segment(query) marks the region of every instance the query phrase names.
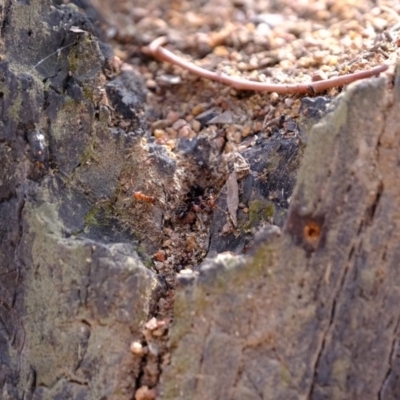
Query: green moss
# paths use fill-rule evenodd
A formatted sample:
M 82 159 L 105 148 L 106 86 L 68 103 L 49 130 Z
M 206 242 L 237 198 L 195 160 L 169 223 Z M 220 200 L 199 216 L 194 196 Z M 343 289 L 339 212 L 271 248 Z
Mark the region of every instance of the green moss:
M 92 226 L 106 226 L 108 223 L 108 219 L 113 215 L 113 211 L 109 201 L 104 203 L 104 202 L 99 202 L 94 205 L 87 213 L 84 218 L 85 226 L 85 230 L 89 229 Z
M 77 71 L 78 67 L 78 50 L 74 47 L 73 46 L 68 56 L 68 59 L 69 71 L 74 74 Z
M 181 390 L 178 384 L 178 383 L 173 380 L 171 382 L 171 380 L 167 382 L 166 383 L 163 392 L 163 394 L 164 398 L 169 399 L 178 399 L 180 396 L 180 392 Z
M 275 173 L 278 169 L 280 161 L 281 163 L 282 158 L 281 154 L 280 156 L 276 151 L 273 151 L 268 157 L 268 162 L 266 170 L 266 172 Z
M 250 202 L 249 207 L 249 218 L 244 227 L 245 230 L 248 230 L 257 226 L 263 221 L 272 222 L 275 214 L 275 206 L 273 202 L 266 200 L 257 199 Z
M 175 324 L 172 330 L 171 329 L 170 340 L 171 348 L 178 347 L 179 343 L 183 337 L 191 331 L 192 322 L 192 316 L 190 315 L 187 300 L 184 293 L 177 292 L 174 304 L 174 318 L 179 321 L 179 324 Z M 199 295 L 204 298 L 204 294 L 203 292 Z
M 284 382 L 288 388 L 289 384 L 290 386 L 291 380 L 291 375 L 289 370 L 281 363 L 280 366 L 280 375 L 282 382 Z
M 96 152 L 96 144 L 93 142 L 91 142 L 84 151 L 81 157 L 80 164 L 83 165 L 88 164 L 93 161 L 96 162 L 100 161 Z
M 94 207 L 86 214 L 84 219 L 85 223 L 85 228 L 92 226 L 99 226 L 100 224 L 97 218 L 99 211 L 99 209 Z
M 20 118 L 19 116 L 21 111 L 22 103 L 22 99 L 20 95 L 20 85 L 18 84 L 17 94 L 11 105 L 8 109 L 8 115 L 10 119 L 15 120 L 19 120 Z
M 80 38 L 80 39 L 76 46 L 72 46 L 71 50 L 68 56 L 69 69 L 72 74 L 77 74 L 79 75 L 83 72 L 88 70 L 87 65 L 92 59 L 95 63 L 94 55 L 97 55 L 97 51 L 94 51 L 93 46 L 98 46 L 98 42 L 92 39 L 90 33 L 84 33 Z
M 267 219 L 272 221 L 272 220 L 274 216 L 275 211 L 275 207 L 273 203 L 271 202 L 267 204 L 264 210 L 264 214 Z
M 340 388 L 345 389 L 349 371 L 350 370 L 351 360 L 350 361 L 348 357 L 340 357 L 333 362 L 332 369 L 332 379 L 337 382 Z
M 88 85 L 83 85 L 82 88 L 83 93 L 85 98 L 90 101 L 92 102 L 94 97 L 94 89 L 92 88 Z
M 76 113 L 77 105 L 76 101 L 72 98 L 70 96 L 66 95 L 65 97 L 64 95 L 63 111 L 66 113 Z
M 144 245 L 143 247 L 143 244 L 138 244 L 136 248 L 136 251 L 137 253 L 140 257 L 142 262 L 145 267 L 151 270 L 154 270 L 154 267 L 152 259 L 150 258 L 146 249 Z M 134 233 L 136 239 L 139 236 L 136 231 L 132 233 Z

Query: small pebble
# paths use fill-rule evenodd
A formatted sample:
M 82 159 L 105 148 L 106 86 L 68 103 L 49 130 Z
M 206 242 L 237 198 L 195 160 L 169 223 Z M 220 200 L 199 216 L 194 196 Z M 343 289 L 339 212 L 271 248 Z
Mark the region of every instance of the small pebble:
M 314 82 L 327 79 L 327 74 L 322 71 L 320 71 L 312 75 L 312 78 L 311 78 L 313 82 Z
M 170 126 L 171 124 L 168 120 L 164 119 L 160 119 L 162 120 L 158 120 L 154 122 L 153 122 L 151 126 L 152 130 L 160 129 L 164 129 Z
M 159 81 L 162 83 L 172 85 L 177 85 L 181 83 L 181 77 L 179 76 L 170 75 L 164 74 L 159 77 Z
M 160 337 L 164 335 L 166 331 L 167 330 L 163 327 L 157 329 L 152 332 L 152 336 L 156 337 Z
M 148 346 L 149 349 L 149 353 L 155 356 L 158 356 L 159 354 L 159 346 L 157 344 L 153 343 L 149 343 Z
M 287 98 L 284 100 L 285 106 L 290 107 L 293 105 L 294 101 L 292 98 Z
M 169 137 L 170 138 L 172 139 L 177 137 L 178 131 L 174 129 L 169 127 L 170 128 L 166 128 L 165 130 L 167 133 Z
M 172 125 L 172 129 L 176 130 L 177 131 L 184 126 L 188 124 L 187 123 L 184 119 L 179 119 L 175 121 Z
M 158 139 L 161 138 L 165 137 L 166 133 L 164 130 L 160 129 L 155 129 L 153 132 L 154 137 Z
M 148 79 L 146 82 L 146 87 L 149 89 L 154 89 L 158 86 L 157 85 L 156 81 L 152 79 Z
M 165 144 L 166 144 L 166 147 L 167 145 L 169 149 L 172 150 L 176 147 L 176 141 L 173 139 L 169 139 L 171 140 L 167 140 Z
M 191 125 L 194 132 L 198 133 L 201 129 L 201 123 L 198 121 L 194 119 L 191 121 Z
M 271 93 L 269 97 L 270 97 L 270 100 L 272 103 L 276 103 L 279 99 L 279 95 L 277 93 L 273 92 L 274 93 Z
M 144 354 L 144 350 L 142 344 L 139 342 L 135 341 L 131 343 L 130 348 L 131 352 L 136 355 L 141 356 Z
M 178 132 L 178 137 L 181 138 L 189 138 L 190 136 L 191 129 L 190 128 L 188 125 L 184 125 L 186 126 L 181 127 Z
M 158 326 L 157 319 L 154 317 L 152 318 L 145 324 L 145 328 L 151 331 L 157 328 Z
M 193 271 L 190 269 L 185 269 L 187 268 L 183 269 L 178 273 L 184 275 L 189 275 L 193 274 Z
M 191 113 L 192 115 L 197 116 L 203 112 L 210 107 L 209 106 L 207 103 L 199 103 L 194 107 L 192 108 Z
M 252 133 L 252 129 L 251 126 L 245 126 L 242 131 L 241 134 L 242 137 L 244 138 L 248 136 Z
M 180 114 L 178 112 L 174 111 L 169 111 L 165 119 L 170 123 L 170 125 L 174 124 L 180 118 Z
M 229 52 L 227 48 L 224 46 L 218 46 L 214 48 L 213 53 L 218 56 L 224 57 L 228 57 L 229 56 Z
M 162 247 L 168 247 L 172 244 L 172 240 L 171 239 L 167 239 L 162 243 Z
M 156 398 L 157 393 L 156 393 L 155 389 L 149 389 L 149 387 L 147 386 L 142 386 L 136 391 L 135 396 L 135 400 L 155 400 Z

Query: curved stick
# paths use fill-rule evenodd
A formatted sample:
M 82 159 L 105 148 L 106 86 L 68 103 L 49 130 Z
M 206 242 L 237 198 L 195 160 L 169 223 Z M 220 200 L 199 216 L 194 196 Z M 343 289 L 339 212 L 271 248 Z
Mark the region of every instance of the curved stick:
M 238 78 L 231 77 L 223 73 L 213 72 L 200 67 L 177 56 L 168 50 L 162 47 L 168 40 L 164 37 L 159 37 L 149 44 L 148 48 L 151 55 L 160 60 L 165 61 L 178 66 L 189 71 L 198 76 L 215 81 L 220 82 L 239 90 L 249 90 L 256 91 L 275 92 L 279 94 L 315 93 L 335 87 L 338 87 L 346 85 L 357 80 L 368 78 L 379 74 L 388 69 L 388 65 L 384 64 L 370 69 L 329 79 L 303 84 L 271 84 L 259 82 L 255 82 Z

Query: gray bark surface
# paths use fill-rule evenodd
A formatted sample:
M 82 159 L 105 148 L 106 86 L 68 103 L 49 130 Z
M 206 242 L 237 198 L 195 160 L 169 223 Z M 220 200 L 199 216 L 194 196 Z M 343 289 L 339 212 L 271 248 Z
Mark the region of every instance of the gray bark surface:
M 287 221 L 281 236 L 273 235 L 269 243 L 260 245 L 252 256 L 240 257 L 225 253 L 203 264 L 197 277 L 181 276 L 175 304 L 175 320 L 171 335 L 172 364 L 162 374 L 161 399 L 233 399 L 237 400 L 276 399 L 288 400 L 293 399 L 397 399 L 400 395 L 398 358 L 400 281 L 399 274 L 399 225 L 400 199 L 398 173 L 400 140 L 399 123 L 400 76 L 397 72 L 393 93 L 388 90 L 385 78 L 360 82 L 347 88 L 329 108 L 326 116 L 312 128 L 289 208 Z
M 106 88 L 103 71 L 108 67 L 106 57 L 93 33 L 93 26 L 73 5 L 54 7 L 50 0 L 34 0 L 30 2 L 6 1 L 1 11 L 2 56 L 0 68 L 0 399 L 132 399 L 141 369 L 141 359 L 133 356 L 129 349 L 130 342 L 141 339 L 141 327 L 153 310 L 164 287 L 153 272 L 144 266 L 145 260 L 137 255 L 137 237 L 124 224 L 123 218 L 117 220 L 107 214 L 107 208 L 118 204 L 119 176 L 128 171 L 138 179 L 149 179 L 146 170 L 136 170 L 131 158 L 149 157 L 148 149 L 140 146 L 140 138 L 146 128 L 140 117 L 142 101 L 133 88 L 124 89 L 124 76 Z M 126 132 L 112 126 L 111 119 L 126 119 L 130 120 Z M 112 93 L 113 109 L 103 102 L 103 94 L 108 88 Z M 156 210 L 151 224 L 158 229 L 160 210 Z M 114 197 L 115 204 L 104 205 L 104 199 Z M 164 162 L 154 150 L 153 157 L 156 163 Z M 151 241 L 142 246 L 155 246 Z

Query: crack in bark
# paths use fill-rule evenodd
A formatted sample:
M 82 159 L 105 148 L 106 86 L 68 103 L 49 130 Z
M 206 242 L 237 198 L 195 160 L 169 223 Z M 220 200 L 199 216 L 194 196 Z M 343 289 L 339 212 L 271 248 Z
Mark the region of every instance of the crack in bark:
M 240 360 L 238 364 L 238 368 L 237 371 L 236 376 L 233 383 L 233 388 L 235 388 L 241 377 L 244 370 L 243 359 L 244 359 L 243 354 L 243 350 L 244 350 L 243 346 L 242 346 L 240 354 Z
M 333 300 L 330 318 L 327 329 L 325 330 L 319 351 L 313 369 L 313 378 L 307 398 L 312 399 L 316 384 L 317 386 L 318 369 L 321 358 L 324 351 L 327 338 L 334 322 L 336 311 L 337 302 L 343 289 L 349 269 L 349 264 L 355 253 L 360 251 L 362 247 L 362 238 L 358 243 L 358 247 L 356 251 L 356 243 L 351 247 L 345 269 L 340 281 L 340 283 Z M 383 185 L 380 181 L 375 199 L 371 206 L 367 208 L 366 214 L 360 223 L 357 235 L 359 237 L 361 236 L 364 229 L 372 224 L 373 217 L 377 208 L 383 192 Z M 400 320 L 399 318 L 396 329 L 397 330 Z
M 8 0 L 5 4 L 1 11 L 1 15 L 0 34 L 0 38 L 4 37 L 3 36 L 3 32 L 6 27 L 8 24 L 9 23 L 8 18 L 11 11 L 12 4 L 12 0 Z
M 400 322 L 400 314 L 397 319 L 397 322 L 393 333 L 392 338 L 391 350 L 389 354 L 388 364 L 389 366 L 381 385 L 381 386 L 378 393 L 378 400 L 384 400 L 383 393 L 390 379 L 393 367 L 393 366 L 396 356 L 399 344 L 399 342 L 397 338 L 398 337 Z
M 205 347 L 207 342 L 207 338 L 210 336 L 211 328 L 211 324 L 208 324 L 208 328 L 206 334 L 204 335 L 204 339 L 202 348 L 203 350 L 198 364 L 199 366 L 199 374 L 196 375 L 196 380 L 195 387 L 193 393 L 193 394 L 197 393 L 199 382 L 201 380 L 202 376 L 201 372 L 204 359 Z
M 331 309 L 330 315 L 330 319 L 327 327 L 323 333 L 323 337 L 317 355 L 315 362 L 312 369 L 313 373 L 313 376 L 308 393 L 306 397 L 308 399 L 312 399 L 317 382 L 319 365 L 325 348 L 326 342 L 329 332 L 330 332 L 334 322 L 336 311 L 337 302 L 343 289 L 349 269 L 349 265 L 351 257 L 354 253 L 355 243 L 351 248 L 349 252 L 350 256 L 344 268 L 344 271 L 334 297 Z

